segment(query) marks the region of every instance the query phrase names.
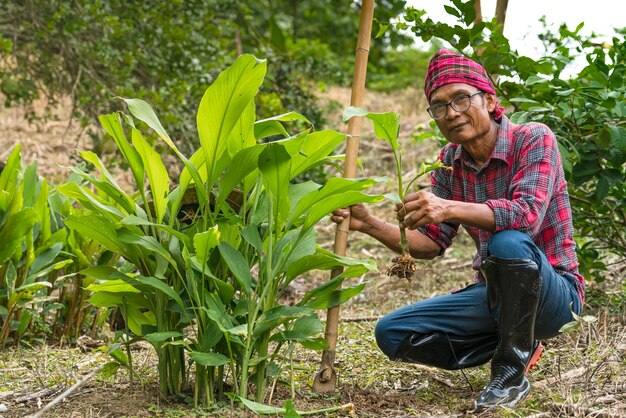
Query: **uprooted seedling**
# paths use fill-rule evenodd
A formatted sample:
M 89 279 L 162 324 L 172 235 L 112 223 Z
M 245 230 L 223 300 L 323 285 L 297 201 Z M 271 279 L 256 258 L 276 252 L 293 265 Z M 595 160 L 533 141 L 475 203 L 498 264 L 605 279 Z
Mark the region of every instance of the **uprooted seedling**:
M 376 137 L 386 141 L 391 145 L 393 151 L 397 174 L 398 182 L 398 194 L 389 194 L 386 196 L 398 203 L 402 203 L 407 193 L 410 188 L 418 178 L 436 169 L 445 168 L 442 162 L 438 160 L 431 164 L 421 163 L 416 175 L 412 177 L 405 187 L 403 186 L 402 155 L 398 140 L 400 127 L 399 114 L 394 112 L 380 113 L 372 113 L 362 108 L 349 107 L 344 113 L 344 122 L 355 116 L 361 116 L 369 119 L 373 122 Z M 405 228 L 399 224 L 400 234 L 400 248 L 403 255 L 392 259 L 392 265 L 387 271 L 388 275 L 408 280 L 410 282 L 416 270 L 415 259 L 410 255 L 409 244 L 406 234 Z

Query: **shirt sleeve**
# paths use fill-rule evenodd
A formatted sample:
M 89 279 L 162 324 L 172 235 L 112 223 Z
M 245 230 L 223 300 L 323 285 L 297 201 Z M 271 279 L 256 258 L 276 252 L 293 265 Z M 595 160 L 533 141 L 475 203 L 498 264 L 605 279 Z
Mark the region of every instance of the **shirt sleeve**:
M 453 238 L 457 235 L 459 225 L 452 223 L 443 223 L 439 224 L 430 224 L 416 229 L 431 239 L 441 247 L 439 255 L 443 255 L 446 249 L 451 245 Z M 451 183 L 451 171 L 445 168 L 435 170 L 431 174 L 431 192 L 438 197 L 443 199 L 452 200 Z M 454 154 L 454 149 L 451 150 L 444 148 L 438 158 L 447 166 L 451 166 L 453 160 L 451 158 Z
M 521 149 L 512 163 L 513 167 L 512 179 L 508 192 L 508 198 L 495 199 L 484 202 L 493 210 L 495 217 L 496 231 L 507 230 L 518 230 L 534 236 L 539 232 L 554 191 L 557 172 L 560 162 L 560 157 L 554 135 L 545 125 L 537 125 L 525 133 L 525 138 L 518 138 L 522 143 Z

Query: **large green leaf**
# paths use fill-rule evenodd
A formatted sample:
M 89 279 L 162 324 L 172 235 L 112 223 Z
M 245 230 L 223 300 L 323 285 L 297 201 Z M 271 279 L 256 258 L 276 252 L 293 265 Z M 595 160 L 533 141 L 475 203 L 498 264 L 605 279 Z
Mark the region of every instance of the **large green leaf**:
M 190 356 L 194 362 L 201 366 L 211 366 L 215 367 L 224 365 L 229 362 L 229 358 L 220 353 L 210 352 L 205 352 L 191 351 Z
M 29 271 L 29 275 L 35 274 L 40 271 L 49 266 L 54 261 L 61 251 L 63 247 L 63 242 L 57 242 L 48 246 L 44 246 L 37 249 L 36 253 L 36 257 L 34 261 L 31 265 Z
M 130 111 L 135 117 L 144 122 L 154 130 L 155 130 L 160 137 L 176 154 L 181 160 L 185 167 L 181 176 L 180 182 L 181 192 L 178 199 L 182 199 L 185 191 L 190 183 L 192 178 L 197 185 L 196 191 L 200 205 L 203 206 L 208 202 L 208 196 L 205 189 L 198 186 L 203 183 L 195 165 L 180 152 L 163 127 L 151 106 L 146 102 L 140 99 L 127 99 L 123 99 L 127 104 Z M 177 207 L 178 203 L 173 206 Z M 187 175 L 184 178 L 183 174 Z
M 229 244 L 235 248 L 239 248 L 242 238 L 239 225 L 231 223 L 229 218 L 222 218 L 215 220 L 218 227 L 218 231 L 220 232 L 220 242 L 224 242 Z
M 8 157 L 4 168 L 0 174 L 0 211 L 5 212 L 8 208 L 9 202 L 16 189 L 18 182 L 17 183 L 18 172 L 21 167 L 21 155 L 20 157 L 21 144 L 17 144 L 11 152 Z
M 134 276 L 130 276 L 119 271 L 113 267 L 107 266 L 96 266 L 82 270 L 81 273 L 89 277 L 93 277 L 101 281 L 90 285 L 88 289 L 94 292 L 104 291 L 114 293 L 140 293 L 148 288 L 160 291 L 176 302 L 180 307 L 184 306 L 179 294 L 164 282 L 154 277 L 138 275 Z
M 113 200 L 128 213 L 133 213 L 135 210 L 135 203 L 114 180 L 102 164 L 97 155 L 89 151 L 85 151 L 80 153 L 84 160 L 92 164 L 104 172 L 105 179 L 99 179 L 91 174 L 86 173 L 78 167 L 71 167 L 72 171 L 91 183 L 100 191 L 104 193 L 107 196 L 98 195 L 92 193 L 94 199 L 96 199 L 103 204 L 105 204 L 105 197 L 108 196 Z
M 324 329 L 322 323 L 317 315 L 313 314 L 308 316 L 298 318 L 290 324 L 289 328 L 276 334 L 271 339 L 281 341 L 285 340 L 298 341 L 308 340 L 320 336 Z
M 241 55 L 229 68 L 221 73 L 216 80 L 206 91 L 201 101 L 197 115 L 197 124 L 200 142 L 205 158 L 207 170 L 207 188 L 211 188 L 220 173 L 215 170 L 223 153 L 228 149 L 228 140 L 235 125 L 239 120 L 243 112 L 257 92 L 264 78 L 266 70 L 266 62 L 258 59 L 251 55 Z
M 241 285 L 246 294 L 250 294 L 252 287 L 252 282 L 253 280 L 246 260 L 241 253 L 229 244 L 225 242 L 221 242 L 218 247 L 221 255 L 228 266 L 237 282 Z
M 0 226 L 0 265 L 10 258 L 17 249 L 22 243 L 22 241 L 32 229 L 36 221 L 36 212 L 31 208 L 25 208 L 16 213 L 10 214 L 2 226 Z
M 85 187 L 82 187 L 75 183 L 65 183 L 57 186 L 56 189 L 65 196 L 73 199 L 80 203 L 85 208 L 93 210 L 103 216 L 117 220 L 126 216 L 115 206 L 110 205 L 101 198 Z
M 382 181 L 386 180 L 386 178 L 374 179 L 364 178 L 366 179 L 352 179 L 340 177 L 331 177 L 322 188 L 311 192 L 301 198 L 298 202 L 295 208 L 289 215 L 288 223 L 291 224 L 315 204 L 330 197 L 339 195 L 348 191 L 359 191 L 364 190 Z
M 23 189 L 22 196 L 23 194 L 23 203 L 24 207 L 34 207 L 37 190 L 39 181 L 37 175 L 37 162 L 36 160 L 28 166 L 24 172 L 22 180 L 20 185 Z
M 286 414 L 287 412 L 286 408 L 281 408 L 270 406 L 255 402 L 239 396 L 235 397 L 241 402 L 249 409 L 255 413 L 261 415 L 270 415 L 281 416 Z
M 194 247 L 196 252 L 196 257 L 204 267 L 209 259 L 210 251 L 219 244 L 220 233 L 217 226 L 213 226 L 215 227 L 210 228 L 205 232 L 195 234 L 193 240 Z
M 37 291 L 43 288 L 52 288 L 53 285 L 49 282 L 45 281 L 42 281 L 38 282 L 25 284 L 16 289 L 15 290 L 16 293 L 23 292 L 35 293 Z
M 312 133 L 305 137 L 297 154 L 293 154 L 290 176 L 291 179 L 312 168 L 319 164 L 339 145 L 343 143 L 346 135 L 335 131 L 326 130 Z
M 347 121 L 353 117 L 365 117 L 373 121 L 375 132 L 377 138 L 385 140 L 392 146 L 393 150 L 399 150 L 398 136 L 399 138 L 400 119 L 399 114 L 394 112 L 380 113 L 372 113 L 362 108 L 349 107 L 344 111 L 343 120 Z
M 3 284 L 0 288 L 0 297 L 6 299 L 3 307 L 3 304 L 0 304 L 0 312 L 2 315 L 6 315 L 7 305 L 8 307 L 11 297 L 16 285 L 17 271 L 13 262 L 9 260 L 6 266 L 6 270 L 5 277 L 3 277 Z M 4 312 L 1 311 L 2 307 L 6 311 Z
M 74 260 L 70 259 L 65 259 L 52 264 L 47 266 L 47 267 L 37 271 L 30 273 L 25 282 L 30 282 L 38 279 L 39 278 L 48 276 L 52 271 L 56 270 L 60 270 L 69 265 L 74 263 Z
M 362 283 L 352 288 L 347 288 L 346 295 L 342 294 L 340 287 L 345 279 L 360 276 L 371 270 L 365 265 L 355 265 L 349 267 L 336 277 L 306 293 L 298 304 L 300 306 L 306 306 L 317 309 L 325 309 L 329 307 L 336 306 L 344 301 L 357 294 L 361 291 L 365 283 Z
M 51 193 L 51 190 L 46 180 L 41 179 L 39 191 L 35 203 L 35 209 L 37 216 L 37 221 L 39 225 L 39 232 L 38 243 L 46 243 L 52 234 L 51 208 L 48 200 Z M 65 240 L 53 241 L 56 242 L 60 242 Z
M 122 249 L 122 245 L 117 238 L 117 233 L 114 224 L 104 216 L 97 214 L 92 215 L 78 216 L 71 216 L 66 219 L 65 224 L 70 228 L 77 231 L 84 236 L 94 240 L 110 251 L 119 253 Z
M 156 223 L 161 223 L 165 215 L 167 204 L 166 196 L 169 191 L 169 177 L 165 166 L 160 156 L 144 139 L 140 132 L 133 128 L 132 131 L 132 141 L 142 160 L 149 183 L 152 198 L 156 214 Z
M 144 285 L 146 285 L 165 294 L 166 295 L 177 303 L 179 307 L 184 308 L 184 304 L 179 294 L 172 288 L 164 282 L 154 277 L 144 276 L 135 276 L 135 280 Z
M 228 158 L 221 157 L 220 161 L 224 160 L 224 162 L 232 160 L 236 162 L 235 164 L 229 164 L 223 167 L 218 167 L 218 171 L 222 172 L 224 168 L 228 167 L 228 174 L 220 176 L 217 198 L 215 205 L 215 213 L 219 212 L 222 206 L 232 190 L 240 181 L 256 167 L 258 154 L 252 159 L 252 166 L 235 157 L 243 150 L 251 148 L 257 143 L 254 134 L 255 106 L 254 100 L 250 100 L 239 119 L 235 125 L 227 141 L 228 154 Z
M 260 255 L 263 251 L 263 243 L 257 226 L 253 224 L 249 224 L 241 230 L 241 236 L 251 245 L 256 249 Z
M 272 266 L 275 271 L 280 272 L 287 271 L 292 264 L 298 264 L 302 258 L 314 254 L 316 250 L 316 244 L 317 234 L 316 229 L 312 228 L 307 230 L 301 231 L 297 229 L 292 230 L 285 234 L 275 245 L 274 254 L 280 254 L 280 257 L 274 257 L 275 265 Z M 275 267 L 279 265 L 278 269 Z
M 277 306 L 265 312 L 259 317 L 254 327 L 254 336 L 257 337 L 264 333 L 264 332 L 272 330 L 278 326 L 294 319 L 304 317 L 310 316 L 314 313 L 310 308 L 299 306 Z
M 26 309 L 24 311 L 23 309 L 19 319 L 19 323 L 17 331 L 17 334 L 18 338 L 21 338 L 28 327 L 29 326 L 32 319 L 32 314 L 30 310 Z
M 309 181 L 298 183 L 294 183 L 290 184 L 289 188 L 290 202 L 291 202 L 290 206 L 292 210 L 290 214 L 289 219 L 293 218 L 293 213 L 298 207 L 300 200 L 313 193 L 314 193 L 323 186 L 313 181 L 309 180 Z
M 122 155 L 128 164 L 135 180 L 136 186 L 141 195 L 144 196 L 144 169 L 142 160 L 138 153 L 130 144 L 126 138 L 124 132 L 120 119 L 120 115 L 116 113 L 99 116 L 99 119 L 102 126 L 114 140 Z
M 327 197 L 314 204 L 308 212 L 303 225 L 303 229 L 307 229 L 313 227 L 319 220 L 328 215 L 336 209 L 349 206 L 360 203 L 375 203 L 384 199 L 384 196 L 378 195 L 370 195 L 357 191 L 349 191 L 347 192 Z
M 122 243 L 138 245 L 140 247 L 148 251 L 148 253 L 154 253 L 159 255 L 164 259 L 168 261 L 174 267 L 176 264 L 170 253 L 164 246 L 164 245 L 151 236 L 145 235 L 139 231 L 132 232 L 127 229 L 123 229 L 117 232 L 117 240 Z
M 155 130 L 160 137 L 173 149 L 177 149 L 173 142 L 164 128 L 151 106 L 146 102 L 144 100 L 131 98 L 131 99 L 122 98 L 127 104 L 131 114 L 144 122 L 154 130 Z
M 340 286 L 346 278 L 357 277 L 369 271 L 365 266 L 351 266 L 338 276 L 322 285 L 306 293 L 298 304 L 298 306 L 305 306 L 314 309 L 327 309 L 341 305 L 354 296 L 362 292 L 367 283 L 360 283 L 356 285 L 342 289 Z
M 219 185 L 219 195 L 217 204 L 221 206 L 231 191 L 240 183 L 244 180 L 244 178 L 257 169 L 258 165 L 259 156 L 264 149 L 269 145 L 267 144 L 261 144 L 246 148 L 245 148 L 240 151 L 232 158 L 237 163 L 229 165 L 224 175 L 220 178 Z
M 360 284 L 340 289 L 329 290 L 325 292 L 321 292 L 307 302 L 305 306 L 306 306 L 312 309 L 329 309 L 340 305 L 344 303 L 348 300 L 362 292 L 366 284 L 367 283 L 360 283 Z
M 297 262 L 289 264 L 286 277 L 287 281 L 291 281 L 296 277 L 306 272 L 313 270 L 331 270 L 339 267 L 364 266 L 369 271 L 377 271 L 376 263 L 372 260 L 364 260 L 341 256 L 337 255 L 330 251 L 320 248 L 318 248 L 315 254 L 303 257 Z
M 300 114 L 295 112 L 289 112 L 284 114 L 279 115 L 265 119 L 259 120 L 254 124 L 254 134 L 257 139 L 261 139 L 275 135 L 281 135 L 285 137 L 289 137 L 289 134 L 281 122 L 288 122 L 300 120 L 310 124 L 312 123 L 307 118 Z
M 241 150 L 255 145 L 256 143 L 255 133 L 254 133 L 256 113 L 254 100 L 250 100 L 248 104 L 245 108 L 237 122 L 233 128 L 227 142 L 228 154 L 233 157 Z
M 291 157 L 282 144 L 272 143 L 269 147 L 265 148 L 259 157 L 258 163 L 259 169 L 262 173 L 263 185 L 268 192 L 273 205 L 273 210 L 275 221 L 275 228 L 282 229 L 281 223 L 288 215 L 290 209 L 289 192 L 289 178 L 291 163 Z
M 149 301 L 141 292 L 137 293 L 135 289 L 123 282 L 116 281 L 109 286 L 95 287 L 91 295 L 88 300 L 93 306 L 102 307 L 115 307 L 124 304 L 144 309 L 152 307 Z M 124 286 L 129 289 L 133 288 L 133 292 L 123 292 Z
M 182 242 L 186 247 L 191 248 L 192 241 L 188 236 L 181 232 L 167 225 L 154 223 L 142 218 L 133 215 L 129 215 L 122 219 L 119 223 L 119 225 L 138 226 L 149 226 L 172 235 Z
M 136 293 L 141 294 L 142 292 L 134 286 L 120 279 L 112 279 L 102 282 L 94 283 L 88 286 L 87 289 L 95 294 L 103 292 L 112 294 L 129 293 Z M 117 302 L 122 300 L 120 299 L 114 298 L 111 295 L 111 299 L 115 305 Z M 111 304 L 106 306 L 112 306 Z
M 129 213 L 134 213 L 135 209 L 135 203 L 131 197 L 126 194 L 126 193 L 102 163 L 99 157 L 95 153 L 88 151 L 81 152 L 81 157 L 86 161 L 92 164 L 101 171 L 104 178 L 104 180 L 96 179 L 95 177 L 78 172 L 85 178 L 112 198 Z

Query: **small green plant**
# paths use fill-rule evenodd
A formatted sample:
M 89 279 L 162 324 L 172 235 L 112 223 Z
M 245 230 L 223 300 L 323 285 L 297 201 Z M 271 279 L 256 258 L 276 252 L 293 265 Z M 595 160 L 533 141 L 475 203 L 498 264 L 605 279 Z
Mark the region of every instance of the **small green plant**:
M 51 333 L 51 329 L 58 325 L 54 320 L 55 314 L 68 309 L 71 304 L 70 300 L 58 299 L 52 293 L 55 289 L 64 290 L 63 272 L 75 262 L 74 254 L 67 251 L 68 239 L 77 240 L 77 236 L 69 237 L 67 229 L 60 223 L 58 215 L 50 201 L 55 200 L 56 192 L 45 180 L 37 176 L 37 166 L 36 161 L 22 171 L 19 144 L 10 154 L 0 176 L 0 348 L 4 349 L 9 342 L 17 344 L 23 339 L 45 337 Z
M 592 335 L 597 337 L 597 332 L 595 326 L 598 320 L 597 316 L 591 315 L 578 315 L 572 311 L 572 316 L 574 320 L 563 325 L 559 330 L 559 332 L 564 333 L 573 332 L 582 330 L 586 331 L 586 335 L 588 342 L 591 342 Z M 571 309 L 571 303 L 570 306 Z
M 394 112 L 380 113 L 372 113 L 362 108 L 349 107 L 344 113 L 343 118 L 345 122 L 353 117 L 358 116 L 369 118 L 373 122 L 376 137 L 389 143 L 392 149 L 396 166 L 396 173 L 398 181 L 397 188 L 399 194 L 391 194 L 385 195 L 401 205 L 408 192 L 418 178 L 436 169 L 444 168 L 443 162 L 437 161 L 432 164 L 421 164 L 416 174 L 404 185 L 403 177 L 402 156 L 402 151 L 399 143 L 400 115 Z M 388 271 L 388 275 L 411 280 L 416 269 L 415 262 L 409 251 L 409 243 L 406 236 L 406 231 L 404 227 L 399 226 L 401 239 L 400 242 L 402 253 L 401 257 L 397 257 L 392 260 L 393 264 Z
M 91 282 L 77 271 L 87 268 L 99 255 L 102 249 L 98 243 L 66 228 L 61 218 L 80 212 L 71 205 L 71 201 L 58 193 L 56 188 L 37 175 L 36 161 L 22 171 L 19 144 L 11 153 L 0 175 L 0 266 L 0 345 L 3 349 L 10 342 L 17 345 L 20 341 L 41 342 L 50 336 L 60 341 L 75 341 L 81 334 L 98 332 L 104 317 L 86 303 L 87 292 L 85 288 Z

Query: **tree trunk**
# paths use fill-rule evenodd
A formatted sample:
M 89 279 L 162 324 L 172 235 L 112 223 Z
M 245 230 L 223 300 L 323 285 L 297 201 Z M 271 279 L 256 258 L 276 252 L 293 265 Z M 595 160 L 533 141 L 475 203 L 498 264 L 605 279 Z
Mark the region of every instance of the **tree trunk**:
M 483 18 L 482 15 L 481 0 L 475 0 L 474 6 L 476 15 L 473 23 L 474 23 L 475 26 L 476 24 L 481 22 Z
M 496 14 L 497 22 L 499 26 L 498 31 L 501 35 L 503 33 L 504 23 L 505 25 L 506 12 L 508 5 L 508 0 L 497 0 L 496 9 Z
M 497 30 L 499 34 L 503 34 L 504 27 L 506 15 L 506 11 L 508 6 L 508 0 L 497 0 L 496 9 L 496 13 L 495 11 L 498 26 Z M 497 83 L 499 78 L 499 74 L 496 73 L 492 74 L 492 79 L 495 85 Z
M 235 42 L 236 46 L 237 56 L 239 56 L 243 54 L 243 50 L 242 43 L 241 34 L 239 30 L 238 29 L 235 33 Z

